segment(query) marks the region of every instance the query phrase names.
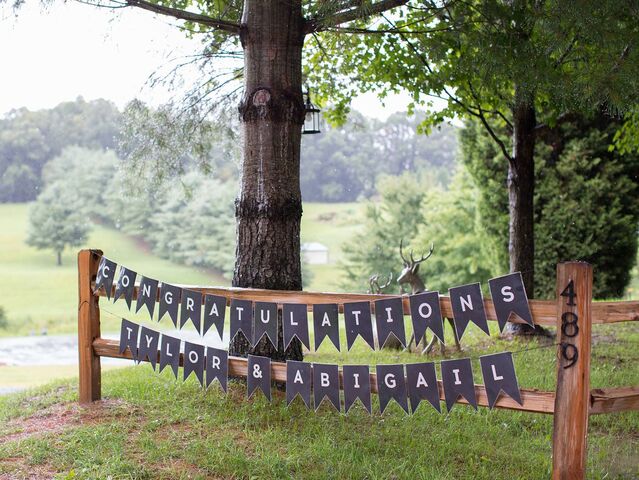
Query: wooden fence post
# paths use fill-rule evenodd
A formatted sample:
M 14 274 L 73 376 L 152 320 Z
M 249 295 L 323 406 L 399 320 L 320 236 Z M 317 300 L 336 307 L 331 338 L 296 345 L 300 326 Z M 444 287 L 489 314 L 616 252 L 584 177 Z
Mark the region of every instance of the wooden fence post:
M 593 276 L 591 264 L 583 262 L 566 262 L 557 265 L 557 328 L 558 352 L 557 381 L 554 414 L 553 445 L 553 480 L 584 479 L 586 474 L 587 438 L 590 392 L 591 315 L 592 288 Z
M 78 255 L 78 283 L 79 293 L 78 316 L 79 375 L 79 402 L 84 404 L 99 400 L 101 396 L 101 370 L 100 357 L 94 353 L 93 340 L 100 337 L 100 326 L 99 297 L 93 294 L 91 283 L 96 276 L 102 251 L 98 250 L 81 250 Z

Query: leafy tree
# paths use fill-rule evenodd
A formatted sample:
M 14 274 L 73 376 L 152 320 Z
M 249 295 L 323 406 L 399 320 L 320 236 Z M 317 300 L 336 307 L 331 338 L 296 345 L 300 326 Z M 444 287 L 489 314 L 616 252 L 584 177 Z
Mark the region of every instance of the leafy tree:
M 574 112 L 591 112 L 604 106 L 610 113 L 637 103 L 639 54 L 635 48 L 639 10 L 633 1 L 535 2 L 516 0 L 511 2 L 491 1 L 450 2 L 428 1 L 371 25 L 358 25 L 355 30 L 360 33 L 373 31 L 378 34 L 360 36 L 324 35 L 310 63 L 309 74 L 313 75 L 325 98 L 337 99 L 333 113 L 335 118 L 343 118 L 351 97 L 360 92 L 375 89 L 383 96 L 390 90 L 407 89 L 416 103 L 431 107 L 426 127 L 456 116 L 476 118 L 490 136 L 508 167 L 507 182 L 509 194 L 509 269 L 522 271 L 529 295 L 533 293 L 534 251 L 534 165 L 536 137 L 571 117 Z M 332 62 L 330 53 L 346 52 L 347 58 L 337 64 Z M 445 101 L 443 109 L 435 109 L 431 97 L 437 97 Z M 539 119 L 538 110 L 544 111 L 546 115 Z
M 31 207 L 29 221 L 29 230 L 26 243 L 38 249 L 49 249 L 54 251 L 57 256 L 57 266 L 62 264 L 62 253 L 66 247 L 78 247 L 86 242 L 90 228 L 90 224 L 80 208 L 77 196 L 60 183 L 53 183 L 46 188 Z
M 29 165 L 11 164 L 0 177 L 0 202 L 25 202 L 33 198 L 34 193 L 38 190 L 40 181 Z
M 594 280 L 594 295 L 600 298 L 621 296 L 629 282 L 637 251 L 637 231 L 639 222 L 639 154 L 622 155 L 608 148 L 620 125 L 602 116 L 592 118 L 582 118 L 564 123 L 551 136 L 538 140 L 536 147 L 535 230 L 536 253 L 535 258 L 535 297 L 550 298 L 555 296 L 556 263 L 568 259 L 584 260 L 594 265 L 596 273 Z M 492 261 L 503 271 L 508 265 L 506 234 L 508 227 L 508 196 L 503 188 L 503 176 L 506 169 L 495 146 L 482 127 L 471 121 L 462 132 L 461 139 L 464 161 L 472 172 L 481 193 L 479 203 L 481 222 L 487 233 Z

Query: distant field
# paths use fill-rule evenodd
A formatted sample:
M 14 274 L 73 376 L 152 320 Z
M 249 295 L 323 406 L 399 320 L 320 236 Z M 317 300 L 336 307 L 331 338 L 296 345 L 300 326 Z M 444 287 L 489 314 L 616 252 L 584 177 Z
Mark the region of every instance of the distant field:
M 37 250 L 24 244 L 28 228 L 28 204 L 0 204 L 0 306 L 4 307 L 11 327 L 0 331 L 0 335 L 40 334 L 44 329 L 49 333 L 70 333 L 76 330 L 77 282 L 76 251 L 67 250 L 63 255 L 63 266 L 57 267 L 53 252 Z M 356 204 L 305 204 L 302 225 L 302 241 L 316 241 L 327 245 L 330 251 L 330 264 L 309 267 L 314 274 L 312 283 L 308 288 L 312 290 L 337 290 L 338 274 L 335 263 L 341 258 L 341 245 L 358 229 L 361 216 L 361 206 Z M 141 273 L 171 282 L 191 284 L 228 285 L 230 281 L 213 272 L 180 265 L 161 259 L 147 251 L 143 244 L 113 229 L 98 225 L 93 230 L 86 247 L 100 248 L 114 261 L 123 263 Z M 117 318 L 107 314 L 103 316 L 103 328 L 112 331 L 118 329 Z M 110 309 L 117 313 L 125 313 L 118 305 L 110 305 Z

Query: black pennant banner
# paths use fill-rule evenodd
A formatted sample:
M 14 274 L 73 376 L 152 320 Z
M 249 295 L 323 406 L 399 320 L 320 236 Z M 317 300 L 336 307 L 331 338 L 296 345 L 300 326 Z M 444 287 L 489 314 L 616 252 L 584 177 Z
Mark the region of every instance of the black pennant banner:
M 206 384 L 207 389 L 216 378 L 218 380 L 223 391 L 227 393 L 228 371 L 228 352 L 225 350 L 218 349 L 211 347 L 207 347 L 206 352 Z
M 292 361 L 290 360 L 286 362 L 287 375 L 286 392 L 287 407 L 290 405 L 297 395 L 303 400 L 307 408 L 311 408 L 312 373 L 312 368 L 310 363 L 298 361 Z
M 469 322 L 473 322 L 488 335 L 490 334 L 487 322 L 487 318 L 484 306 L 480 283 L 475 283 L 462 286 L 450 288 L 449 292 L 457 337 L 460 341 L 464 333 Z
M 392 365 L 378 365 L 376 367 L 377 386 L 380 405 L 380 412 L 383 413 L 391 399 L 395 400 L 408 415 L 409 412 L 406 385 L 404 374 L 404 366 L 400 364 Z
M 136 306 L 136 313 L 144 306 L 146 306 L 150 316 L 152 319 L 153 316 L 155 305 L 157 299 L 158 281 L 147 277 L 142 277 L 138 291 Z
M 291 341 L 296 337 L 310 350 L 307 309 L 306 305 L 300 304 L 284 304 L 282 314 L 284 349 L 288 348 Z
M 145 327 L 142 327 L 140 335 L 138 351 L 138 359 L 140 362 L 148 359 L 151 364 L 153 369 L 155 370 L 158 357 L 158 348 L 160 333 Z
M 186 380 L 193 371 L 202 386 L 204 385 L 204 370 L 205 354 L 204 356 L 205 347 L 202 345 L 185 342 L 184 359 L 184 380 Z
M 205 297 L 204 324 L 203 335 L 207 333 L 211 326 L 214 324 L 221 339 L 223 338 L 223 334 L 226 308 L 226 298 L 222 296 L 210 295 L 206 294 Z
M 101 287 L 104 288 L 107 298 L 111 299 L 112 288 L 117 264 L 103 256 L 102 255 L 97 271 L 95 283 L 94 293 L 98 292 Z
M 409 297 L 411 313 L 411 317 L 416 345 L 420 342 L 429 328 L 439 340 L 444 344 L 444 330 L 440 304 L 439 299 L 439 292 L 433 291 L 412 295 Z
M 124 353 L 128 347 L 134 360 L 138 360 L 138 343 L 139 325 L 136 324 L 125 319 L 122 319 L 120 337 L 119 352 Z
M 389 299 L 377 300 L 375 303 L 375 314 L 379 347 L 382 348 L 392 333 L 404 348 L 406 346 L 406 340 L 403 309 L 403 302 L 402 298 L 393 298 Z
M 175 327 L 178 328 L 178 306 L 181 299 L 182 288 L 178 287 L 166 283 L 162 283 L 160 290 L 160 297 L 158 321 L 161 321 L 164 315 L 168 313 Z
M 499 396 L 502 391 L 508 395 L 521 405 L 523 405 L 522 401 L 511 352 L 504 352 L 480 357 L 480 362 L 489 404 L 489 408 L 492 409 Z
M 186 323 L 190 320 L 199 334 L 201 331 L 201 316 L 202 296 L 200 292 L 184 289 L 182 293 L 180 313 L 180 328 L 183 328 Z
M 160 358 L 160 367 L 159 371 L 162 372 L 167 365 L 170 365 L 176 378 L 177 378 L 179 365 L 181 340 L 163 334 L 161 337 Z
M 489 280 L 489 286 L 496 313 L 498 324 L 501 332 L 504 328 L 511 315 L 515 314 L 528 324 L 534 326 L 526 291 L 524 287 L 522 277 L 520 272 L 516 272 L 511 274 L 495 278 Z
M 248 354 L 247 393 L 248 398 L 250 398 L 256 389 L 260 389 L 269 401 L 271 401 L 271 393 L 270 389 L 271 379 L 271 361 L 269 357 L 256 356 Z
M 343 365 L 343 383 L 345 410 L 347 413 L 358 398 L 369 413 L 372 413 L 371 398 L 371 391 L 369 369 L 368 365 Z
M 324 338 L 328 337 L 332 342 L 338 351 L 340 351 L 339 326 L 338 319 L 338 304 L 318 304 L 313 306 L 314 335 L 315 337 L 315 350 L 318 350 Z
M 442 376 L 442 381 L 444 389 L 445 400 L 448 412 L 452 409 L 458 397 L 461 396 L 467 400 L 476 410 L 477 406 L 471 362 L 469 358 L 461 358 L 463 359 L 445 360 L 441 362 Z
M 230 306 L 230 341 L 232 341 L 240 330 L 248 342 L 252 346 L 253 337 L 252 330 L 253 307 L 251 301 L 247 300 L 232 299 Z
M 122 266 L 121 265 L 120 269 L 113 300 L 114 302 L 123 296 L 130 311 L 134 291 L 135 281 L 137 273 Z
M 312 363 L 313 385 L 313 389 L 315 410 L 319 409 L 322 402 L 325 398 L 331 403 L 338 412 L 341 412 L 339 373 L 338 365 Z
M 415 413 L 422 400 L 427 400 L 437 411 L 441 413 L 440 397 L 435 367 L 434 362 L 406 364 L 408 393 L 410 400 L 412 414 Z
M 344 303 L 344 317 L 347 339 L 347 348 L 350 350 L 358 335 L 373 349 L 375 349 L 371 319 L 370 304 L 369 302 Z
M 265 335 L 276 350 L 278 346 L 278 308 L 276 303 L 264 302 L 256 302 L 254 309 L 254 319 L 253 323 L 254 339 L 253 343 L 256 345 L 261 339 Z

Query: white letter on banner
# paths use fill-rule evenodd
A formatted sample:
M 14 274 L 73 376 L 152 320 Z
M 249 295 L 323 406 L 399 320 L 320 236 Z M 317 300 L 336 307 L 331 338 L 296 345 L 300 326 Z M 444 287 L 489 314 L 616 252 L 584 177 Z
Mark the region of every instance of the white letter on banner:
M 294 382 L 292 383 L 298 383 L 302 384 L 304 383 L 302 378 L 300 370 L 297 370 L 294 378 Z
M 194 300 L 191 298 L 187 298 L 187 302 L 186 306 L 187 310 L 194 311 Z
M 164 295 L 165 301 L 168 304 L 172 304 L 173 299 L 172 294 L 170 291 L 166 291 Z
M 461 307 L 462 307 L 462 311 L 466 312 L 466 307 L 468 307 L 468 309 L 472 311 L 473 310 L 472 301 L 470 294 L 466 296 L 468 297 L 466 301 L 463 297 L 460 297 Z
M 147 344 L 147 348 L 149 348 L 151 344 L 152 340 L 153 342 L 153 337 L 150 337 L 147 333 L 145 336 Z
M 418 308 L 419 315 L 423 317 L 424 318 L 428 318 L 431 316 L 432 312 L 432 307 L 427 303 L 422 303 L 424 304 L 420 304 Z M 428 311 L 429 312 L 425 314 L 422 309 L 425 307 L 427 307 Z
M 324 318 L 323 318 L 321 326 L 327 326 L 325 325 L 331 326 L 330 320 L 329 319 L 328 314 L 326 311 L 324 314 Z
M 355 316 L 355 322 L 359 327 L 359 316 L 361 313 L 361 311 L 353 311 L 353 315 Z
M 501 293 L 503 297 L 503 301 L 508 303 L 513 301 L 515 297 L 513 293 L 512 292 L 512 287 L 510 286 L 505 286 L 501 288 Z
M 354 388 L 360 388 L 359 381 L 359 375 L 360 374 L 357 373 L 353 374 L 353 376 L 355 381 L 354 384 Z
M 292 310 L 290 313 L 290 325 L 293 326 L 297 326 L 298 324 L 298 323 L 294 321 L 294 314 Z
M 145 284 L 143 287 L 143 289 L 142 296 L 146 297 L 150 297 L 151 295 L 150 286 L 149 284 Z
M 167 349 L 166 347 L 166 356 L 168 357 L 172 357 L 173 355 L 174 354 L 170 353 L 170 345 L 168 342 L 166 345 Z
M 493 375 L 493 377 L 495 381 L 499 380 L 503 380 L 503 376 L 498 376 L 496 372 L 496 369 L 494 364 L 492 364 L 491 367 Z
M 387 387 L 392 389 L 396 387 L 396 384 L 395 375 L 391 373 L 390 373 L 386 375 L 384 381 Z
M 211 363 L 212 368 L 219 369 L 220 369 L 221 360 L 220 360 L 219 356 L 212 356 Z
M 455 380 L 454 384 L 456 385 L 460 385 L 461 383 L 460 379 L 459 378 L 459 369 L 452 369 L 453 373 L 455 376 Z
M 241 307 L 237 306 L 236 309 L 238 313 L 238 321 L 241 321 L 242 315 L 243 307 Z
M 385 309 L 387 313 L 387 323 L 393 323 L 393 319 L 391 315 L 392 308 L 390 307 L 388 307 Z
M 213 303 L 211 310 L 209 313 L 209 315 L 212 315 L 219 316 L 218 310 L 217 308 L 217 304 L 215 303 Z
M 128 333 L 127 338 L 129 341 L 131 338 L 132 328 L 128 327 L 126 327 Z
M 198 362 L 199 357 L 197 353 L 197 352 L 192 350 L 192 351 L 189 352 L 189 360 L 191 363 L 195 363 Z M 195 358 L 193 358 L 193 355 L 195 355 Z
M 416 385 L 418 387 L 420 387 L 422 385 L 426 387 L 428 387 L 428 385 L 422 373 L 420 372 L 419 371 Z
M 324 372 L 321 372 L 320 375 L 320 383 L 322 387 L 328 387 L 330 383 L 329 381 L 329 377 L 328 373 Z
M 122 286 L 124 287 L 128 287 L 130 282 L 130 280 L 128 276 L 126 274 L 123 278 L 122 276 Z
M 270 319 L 270 310 L 264 310 L 264 309 L 260 311 L 260 316 L 262 323 L 269 323 Z M 266 312 L 266 321 L 264 318 L 264 312 Z

